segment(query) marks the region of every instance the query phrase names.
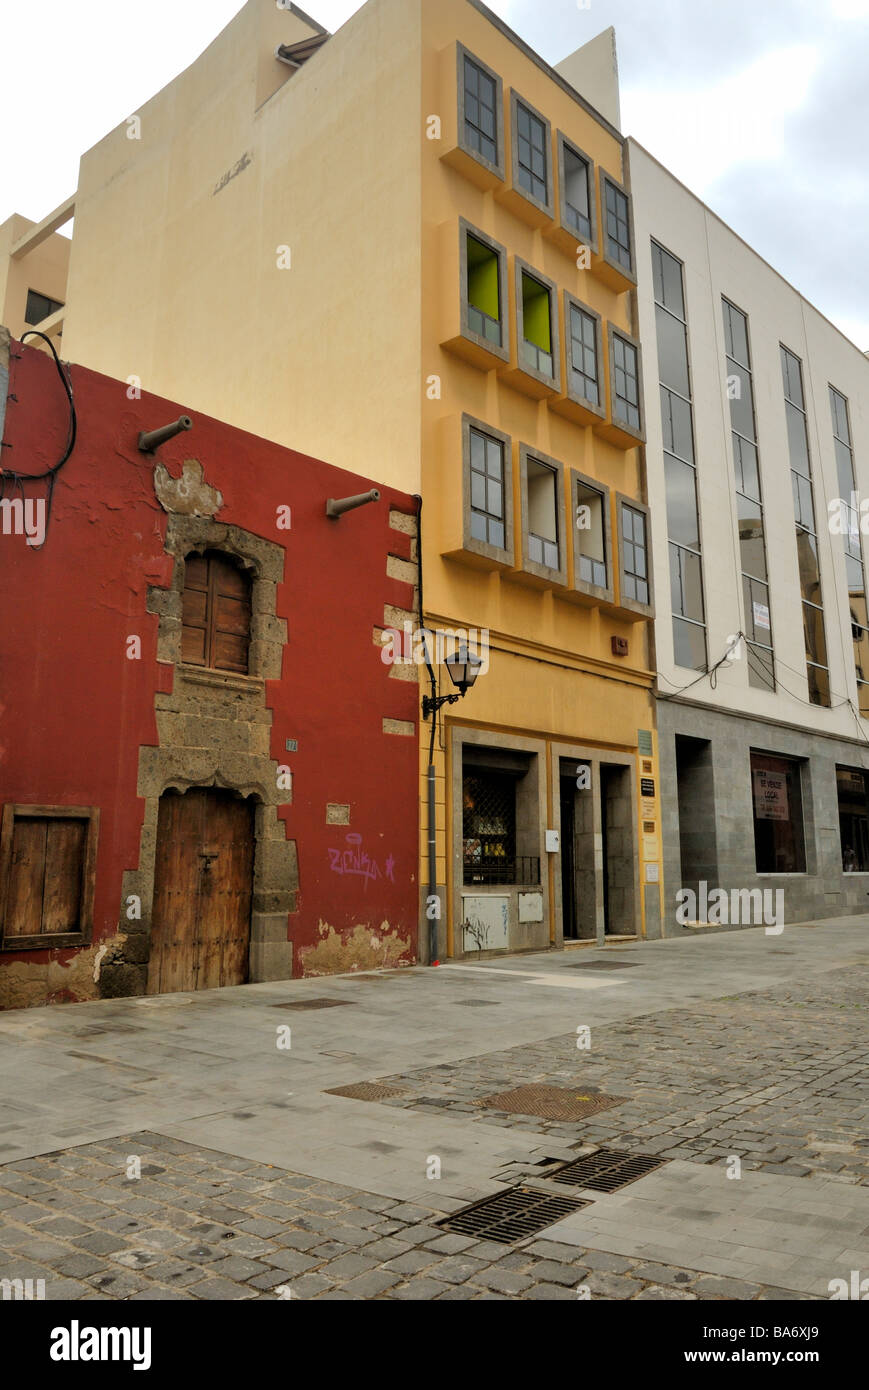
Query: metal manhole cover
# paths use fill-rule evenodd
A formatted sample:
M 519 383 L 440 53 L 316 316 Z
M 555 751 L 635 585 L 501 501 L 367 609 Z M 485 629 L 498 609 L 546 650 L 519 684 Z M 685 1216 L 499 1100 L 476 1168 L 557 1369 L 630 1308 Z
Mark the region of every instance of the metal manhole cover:
M 469 1007 L 489 1007 L 500 1006 L 498 1001 L 492 1001 L 477 999 L 453 1001 L 458 1005 Z
M 493 1094 L 475 1102 L 478 1106 L 509 1113 L 530 1115 L 545 1119 L 575 1121 L 625 1102 L 627 1098 L 623 1097 L 592 1094 L 579 1088 L 571 1089 L 546 1085 L 526 1085 L 501 1093 Z
M 510 1244 L 529 1237 L 589 1204 L 580 1198 L 562 1196 L 552 1197 L 534 1188 L 516 1187 L 481 1200 L 437 1223 L 440 1227 L 461 1234 L 505 1244 Z
M 665 1164 L 667 1160 L 654 1156 L 637 1154 L 626 1151 L 601 1149 L 596 1152 L 569 1162 L 557 1171 L 546 1176 L 545 1180 L 605 1193 L 614 1192 L 648 1174 Z
M 627 968 L 636 968 L 639 962 L 618 961 L 611 959 L 610 960 L 581 962 L 575 963 L 566 968 L 597 970 L 621 970 Z
M 376 1101 L 400 1096 L 406 1093 L 407 1088 L 373 1082 L 361 1082 L 327 1090 L 323 1093 L 365 1101 Z
M 326 998 L 313 998 L 303 1000 L 274 1004 L 269 1007 L 291 1010 L 306 1010 L 321 1009 L 349 1005 L 351 1001 Z

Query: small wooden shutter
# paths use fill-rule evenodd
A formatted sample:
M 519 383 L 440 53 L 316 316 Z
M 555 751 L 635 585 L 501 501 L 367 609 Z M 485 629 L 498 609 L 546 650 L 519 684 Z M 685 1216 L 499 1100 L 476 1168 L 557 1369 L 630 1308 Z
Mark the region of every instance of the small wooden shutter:
M 185 584 L 183 595 L 182 660 L 187 663 L 213 669 L 247 673 L 251 607 L 249 578 L 225 557 L 217 552 L 207 552 L 203 555 L 191 555 L 186 559 Z
M 11 865 L 4 932 L 7 937 L 63 934 L 81 931 L 82 892 L 88 822 L 82 819 L 16 817 L 13 827 Z

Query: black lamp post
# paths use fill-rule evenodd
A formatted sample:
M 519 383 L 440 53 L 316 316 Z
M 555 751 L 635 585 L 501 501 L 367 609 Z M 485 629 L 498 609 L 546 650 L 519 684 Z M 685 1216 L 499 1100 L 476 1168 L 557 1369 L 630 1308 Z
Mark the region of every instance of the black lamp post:
M 445 705 L 457 702 L 474 685 L 483 665 L 480 657 L 470 651 L 466 644 L 460 644 L 444 662 L 457 691 L 438 696 L 433 666 L 429 663 L 428 667 L 431 684 L 431 694 L 423 696 L 422 709 L 424 719 L 431 717 L 431 730 L 428 778 L 428 889 L 426 903 L 427 913 L 432 900 L 437 898 L 435 785 L 434 746 L 438 711 Z M 438 965 L 438 916 L 429 919 L 429 965 Z

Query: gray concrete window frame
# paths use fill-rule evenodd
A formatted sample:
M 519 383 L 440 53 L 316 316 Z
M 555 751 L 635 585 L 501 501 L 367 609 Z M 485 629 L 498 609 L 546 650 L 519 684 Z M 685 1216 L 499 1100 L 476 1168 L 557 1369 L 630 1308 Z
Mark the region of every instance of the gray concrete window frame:
M 533 379 L 555 391 L 560 390 L 561 378 L 559 313 L 557 284 L 553 280 L 516 255 L 514 259 L 514 309 L 516 317 L 517 351 L 517 368 Z M 524 272 L 548 290 L 550 305 L 550 329 L 552 348 L 553 372 L 551 376 L 530 365 L 522 356 L 522 344 L 524 340 L 524 316 L 522 290 L 522 276 Z
M 587 245 L 592 253 L 597 254 L 599 250 L 599 236 L 594 161 L 582 148 L 558 129 L 557 134 L 557 159 L 559 194 L 559 206 L 558 215 L 560 226 L 568 235 L 577 237 L 577 246 Z M 582 241 L 572 226 L 567 222 L 566 211 L 567 205 L 565 193 L 564 152 L 566 148 L 588 164 L 589 217 L 591 232 L 587 241 Z
M 503 182 L 505 178 L 504 118 L 503 79 L 482 60 L 462 44 L 457 41 L 457 92 L 458 114 L 457 142 L 460 149 Z M 496 137 L 498 153 L 498 163 L 493 163 L 472 146 L 467 143 L 465 137 L 466 116 L 465 111 L 465 62 L 466 58 L 487 74 L 496 86 Z
M 514 564 L 513 507 L 512 494 L 512 440 L 510 436 L 477 418 L 464 414 L 462 418 L 463 526 L 463 549 L 488 559 L 503 567 L 512 568 Z M 472 428 L 500 442 L 503 447 L 504 472 L 503 479 L 505 546 L 501 549 L 471 536 L 471 450 L 470 437 Z
M 601 315 L 590 306 L 565 289 L 563 293 L 563 308 L 565 331 L 565 377 L 567 397 L 602 419 L 606 419 L 606 393 L 604 375 L 603 322 Z M 599 403 L 595 405 L 575 389 L 572 382 L 572 356 L 570 350 L 570 332 L 571 310 L 574 306 L 595 320 L 596 328 L 597 372 Z
M 460 217 L 459 222 L 460 250 L 460 262 L 461 328 L 462 336 L 502 361 L 509 362 L 510 355 L 509 336 L 509 299 L 508 254 L 505 247 L 467 220 Z M 498 257 L 499 293 L 501 309 L 501 347 L 497 346 L 471 328 L 469 323 L 468 278 L 468 252 L 467 243 L 469 234 L 493 251 Z
M 616 327 L 612 323 L 608 323 L 609 408 L 612 425 L 633 438 L 639 443 L 645 443 L 645 418 L 642 353 L 639 339 Z M 640 426 L 636 429 L 616 413 L 615 376 L 614 348 L 616 337 L 633 347 L 636 351 L 638 390 L 638 403 L 640 415 Z
M 608 486 L 576 469 L 570 469 L 570 518 L 573 537 L 574 571 L 574 590 L 606 603 L 614 603 L 614 553 L 612 539 L 611 506 L 611 493 Z M 577 490 L 580 485 L 592 489 L 601 495 L 604 536 L 605 557 L 608 585 L 604 587 L 593 584 L 582 579 L 580 575 L 580 533 L 575 523 L 577 504 Z
M 522 551 L 523 555 L 522 569 L 553 584 L 567 585 L 567 549 L 564 522 L 564 481 L 565 469 L 563 463 L 532 447 L 520 442 L 519 449 Z M 558 570 L 529 559 L 528 461 L 538 462 L 551 469 L 555 477 L 559 564 Z
M 600 255 L 609 266 L 634 284 L 637 283 L 636 267 L 637 263 L 632 195 L 626 186 L 602 168 L 600 174 L 601 210 L 600 243 Z M 630 268 L 625 267 L 621 261 L 611 255 L 609 251 L 606 221 L 606 187 L 608 183 L 627 199 L 631 263 Z
M 619 577 L 620 585 L 619 606 L 649 618 L 654 618 L 654 592 L 651 559 L 652 545 L 649 507 L 636 499 L 616 491 Z M 645 516 L 645 527 L 647 580 L 649 588 L 649 603 L 643 604 L 625 596 L 625 580 L 626 574 L 623 561 L 624 551 L 622 543 L 622 527 L 621 523 L 622 509 L 626 506 Z
M 512 186 L 514 191 L 550 218 L 554 219 L 554 201 L 551 123 L 531 103 L 515 90 L 511 88 L 511 166 Z M 520 104 L 543 125 L 545 130 L 546 180 L 547 195 L 546 200 L 541 200 L 522 186 L 519 180 L 519 159 L 518 108 Z

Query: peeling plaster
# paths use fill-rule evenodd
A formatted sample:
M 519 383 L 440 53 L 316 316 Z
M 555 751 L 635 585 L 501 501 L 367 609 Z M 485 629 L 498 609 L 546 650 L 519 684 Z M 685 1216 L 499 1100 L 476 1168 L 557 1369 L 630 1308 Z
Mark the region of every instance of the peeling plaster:
M 318 929 L 321 940 L 316 946 L 299 949 L 303 976 L 324 975 L 382 968 L 394 968 L 411 950 L 410 940 L 398 934 L 398 930 L 391 930 L 389 922 L 383 921 L 378 929 L 366 924 L 358 924 L 350 931 L 342 934 L 320 918 Z
M 180 479 L 174 478 L 163 464 L 156 464 L 154 475 L 154 490 L 162 508 L 168 513 L 199 517 L 213 517 L 223 504 L 222 494 L 205 481 L 202 463 L 195 459 L 184 460 Z
M 76 950 L 66 962 L 59 960 L 60 952 L 52 954 L 47 961 L 38 962 L 21 960 L 4 963 L 0 960 L 0 1010 L 34 1007 L 60 1001 L 81 1002 L 100 998 L 98 979 L 102 965 L 120 957 L 127 937 L 120 933 L 109 940 Z

